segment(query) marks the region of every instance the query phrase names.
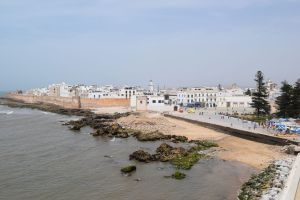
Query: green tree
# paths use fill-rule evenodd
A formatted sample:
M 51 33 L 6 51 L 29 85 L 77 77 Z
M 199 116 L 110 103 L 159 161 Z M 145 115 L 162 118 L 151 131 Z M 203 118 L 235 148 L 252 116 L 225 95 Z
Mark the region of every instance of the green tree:
M 283 84 L 282 85 L 280 89 L 281 91 L 281 95 L 276 98 L 276 103 L 278 107 L 278 111 L 277 114 L 279 117 L 283 117 L 287 118 L 288 117 L 292 117 L 293 113 L 293 103 L 292 105 L 293 97 L 293 86 L 287 83 L 289 82 L 285 81 L 281 83 Z
M 256 115 L 258 116 L 262 115 L 266 115 L 270 113 L 270 107 L 269 102 L 265 99 L 268 97 L 268 93 L 265 85 L 263 73 L 260 71 L 258 71 L 254 80 L 256 81 L 257 85 L 256 91 L 252 94 L 252 101 L 251 105 L 255 110 Z
M 251 96 L 252 94 L 251 95 L 251 91 L 252 90 L 248 89 L 247 90 L 245 93 L 245 95 Z
M 298 79 L 293 89 L 292 106 L 292 117 L 297 118 L 299 118 L 300 116 L 300 79 Z

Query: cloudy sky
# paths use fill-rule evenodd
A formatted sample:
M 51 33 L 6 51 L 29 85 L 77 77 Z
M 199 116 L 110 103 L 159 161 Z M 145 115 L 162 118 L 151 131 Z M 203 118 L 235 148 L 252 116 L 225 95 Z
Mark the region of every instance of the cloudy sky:
M 0 0 L 0 90 L 27 89 L 33 87 L 42 87 L 54 82 L 83 83 L 87 84 L 144 85 L 151 79 L 162 86 L 192 86 L 211 85 L 236 83 L 242 86 L 252 86 L 254 75 L 257 70 L 262 70 L 266 77 L 278 82 L 285 80 L 293 82 L 300 77 L 300 0 L 142 0 Z

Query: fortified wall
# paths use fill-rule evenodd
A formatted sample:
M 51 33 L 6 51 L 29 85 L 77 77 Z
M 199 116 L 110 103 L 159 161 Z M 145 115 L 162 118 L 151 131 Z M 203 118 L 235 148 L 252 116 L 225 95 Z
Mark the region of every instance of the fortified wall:
M 13 94 L 9 94 L 8 97 L 16 100 L 25 102 L 26 103 L 42 103 L 51 104 L 59 106 L 66 108 L 79 108 L 81 107 L 80 102 L 80 98 L 78 97 L 63 97 L 45 96 L 37 96 L 31 95 Z
M 98 99 L 94 99 L 82 98 L 80 99 L 81 103 L 81 108 L 86 109 L 100 108 L 107 107 L 129 107 L 130 105 L 130 99 L 120 98 L 112 98 Z
M 25 95 L 19 94 L 9 94 L 8 97 L 15 100 L 22 101 L 28 103 L 44 103 L 56 105 L 66 108 L 71 108 L 76 109 L 80 108 L 85 109 L 90 109 L 108 107 L 129 107 L 130 105 L 130 99 L 121 98 L 119 99 L 114 98 L 100 99 L 92 99 L 76 97 L 65 97 L 43 96 Z

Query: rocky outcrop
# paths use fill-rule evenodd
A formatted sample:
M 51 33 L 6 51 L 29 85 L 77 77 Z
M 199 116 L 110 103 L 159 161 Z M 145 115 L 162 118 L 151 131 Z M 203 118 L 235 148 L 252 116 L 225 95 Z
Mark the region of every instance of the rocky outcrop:
M 144 132 L 137 132 L 137 134 L 133 135 L 138 139 L 136 140 L 143 141 L 154 141 L 159 140 L 166 139 L 166 136 L 162 133 L 158 131 L 153 131 L 155 132 L 142 133 Z
M 134 160 L 132 159 L 142 162 L 148 162 L 153 161 L 155 160 L 153 156 L 149 153 L 142 150 L 138 150 L 138 151 L 133 152 L 129 157 L 130 160 Z
M 181 142 L 183 143 L 188 141 L 188 138 L 184 136 L 170 135 L 166 135 L 157 130 L 156 131 L 150 132 L 137 132 L 134 136 L 140 141 L 149 141 L 166 140 L 170 140 L 172 142 L 177 143 Z
M 295 150 L 297 146 L 295 145 L 287 145 L 283 147 L 282 150 L 284 152 L 288 154 L 293 154 L 293 155 L 297 152 Z
M 136 171 L 136 166 L 132 165 L 124 167 L 121 169 L 122 174 L 123 173 L 127 173 L 126 174 L 130 173 L 134 171 Z
M 176 143 L 181 143 L 179 142 L 184 143 L 188 141 L 188 138 L 184 136 L 171 135 L 171 142 Z
M 270 165 L 260 173 L 251 177 L 249 181 L 243 184 L 241 191 L 238 197 L 238 199 L 242 200 L 246 199 L 261 200 L 274 200 L 279 199 L 281 192 L 284 187 L 294 161 L 294 158 L 287 158 L 282 160 L 276 161 Z
M 172 164 L 178 169 L 190 169 L 194 164 L 198 162 L 199 159 L 204 157 L 205 156 L 196 152 L 189 152 L 185 149 L 182 147 L 172 147 L 172 146 L 165 143 L 163 143 L 156 149 L 156 153 L 152 155 L 149 153 L 142 150 L 140 150 L 136 151 L 129 156 L 130 160 L 134 159 L 135 160 L 143 162 L 147 162 L 156 161 L 166 162 L 168 161 Z
M 156 153 L 152 155 L 149 153 L 142 150 L 139 150 L 132 153 L 129 157 L 130 160 L 134 159 L 135 160 L 143 162 L 159 161 L 163 162 L 170 161 L 173 159 L 187 155 L 187 153 L 185 149 L 181 147 L 173 147 L 165 143 L 163 143 L 156 149 Z
M 274 178 L 271 183 L 270 185 L 271 187 L 264 191 L 263 194 L 260 199 L 263 200 L 280 199 L 280 195 L 284 187 L 287 180 L 294 161 L 294 159 L 292 158 L 287 158 L 287 159 L 275 161 L 275 167 L 276 169 Z
M 182 147 L 173 147 L 165 143 L 162 143 L 156 150 L 156 154 L 153 155 L 156 159 L 157 160 L 164 162 L 169 161 L 173 159 L 178 157 L 182 157 L 186 155 L 188 155 L 187 154 L 186 150 Z
M 90 134 L 96 137 L 97 136 L 106 136 L 111 137 L 124 138 L 128 138 L 130 134 L 130 130 L 125 129 L 120 126 L 119 124 L 114 123 L 112 124 L 102 124 L 102 126 L 100 126 L 92 133 Z
M 175 173 L 170 176 L 175 179 L 180 180 L 184 179 L 186 176 L 184 173 L 177 171 Z

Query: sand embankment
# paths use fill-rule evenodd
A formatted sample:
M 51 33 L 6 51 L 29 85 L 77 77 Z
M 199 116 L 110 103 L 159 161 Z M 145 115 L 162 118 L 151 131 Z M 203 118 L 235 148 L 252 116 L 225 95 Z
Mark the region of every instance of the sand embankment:
M 266 167 L 269 163 L 275 160 L 282 158 L 285 155 L 280 151 L 281 147 L 279 146 L 266 144 L 248 140 L 229 135 L 224 133 L 187 122 L 180 120 L 165 117 L 157 113 L 140 112 L 130 116 L 118 119 L 117 121 L 123 126 L 143 131 L 153 131 L 158 130 L 166 134 L 183 135 L 191 139 L 212 140 L 216 141 L 220 145 L 220 149 L 217 155 L 222 159 L 227 160 L 238 161 L 246 164 L 258 169 L 262 169 Z

